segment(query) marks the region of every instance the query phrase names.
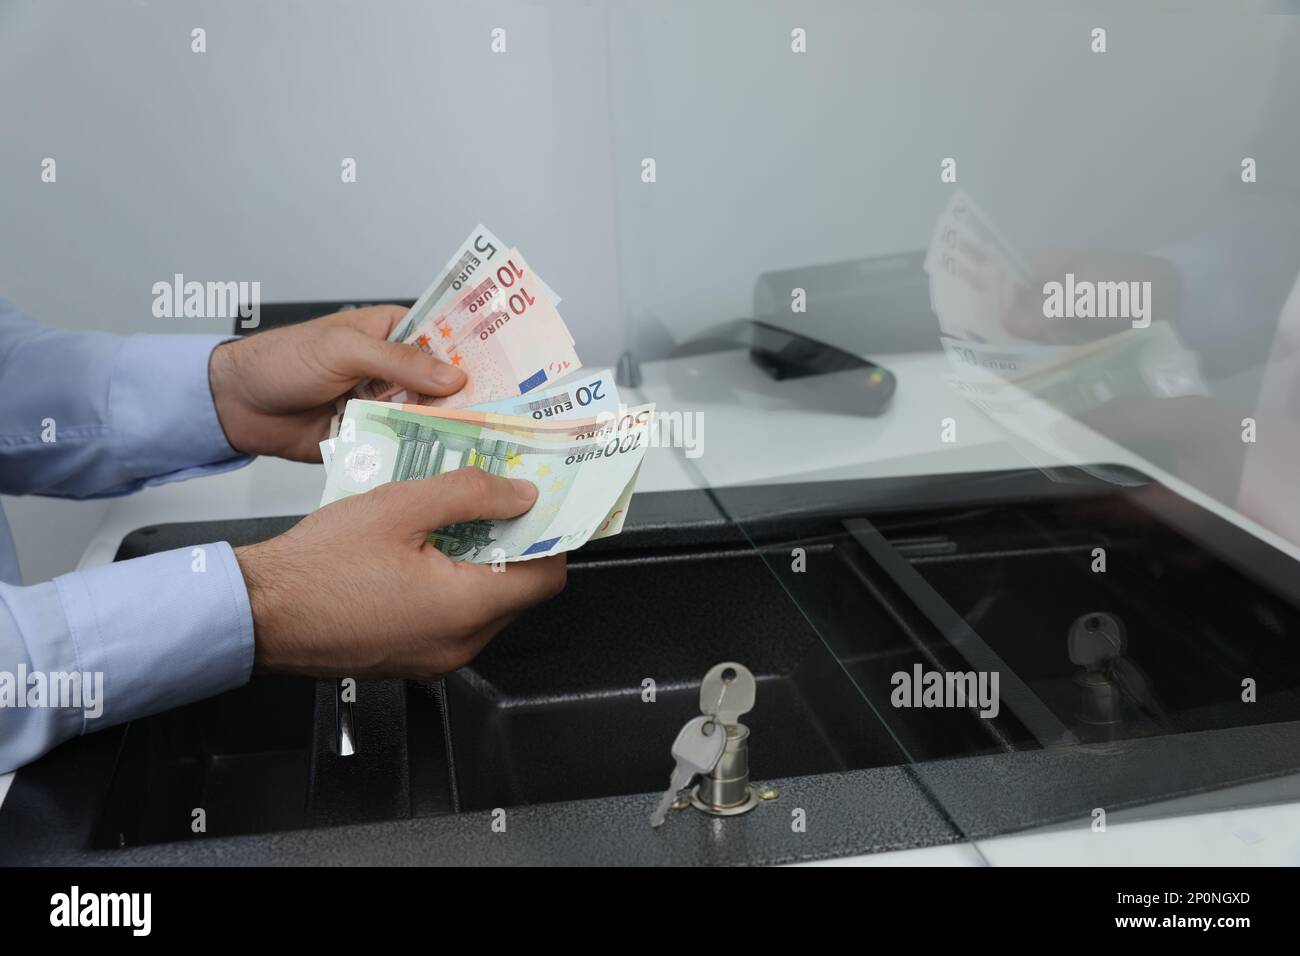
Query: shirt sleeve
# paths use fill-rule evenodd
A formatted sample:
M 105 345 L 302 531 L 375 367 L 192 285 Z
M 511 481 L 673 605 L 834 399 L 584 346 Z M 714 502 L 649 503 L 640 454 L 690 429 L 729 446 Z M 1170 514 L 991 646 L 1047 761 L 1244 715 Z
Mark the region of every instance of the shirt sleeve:
M 71 737 L 199 700 L 246 683 L 252 671 L 254 647 L 252 615 L 241 571 L 230 545 L 221 542 L 157 554 L 65 575 L 48 583 L 26 588 L 0 584 L 0 774 L 18 768 Z
M 145 486 L 234 469 L 252 460 L 230 448 L 218 419 L 209 385 L 208 365 L 211 352 L 226 337 L 202 335 L 141 335 L 126 337 L 94 332 L 70 332 L 42 327 L 0 300 L 0 492 L 87 498 L 124 494 Z

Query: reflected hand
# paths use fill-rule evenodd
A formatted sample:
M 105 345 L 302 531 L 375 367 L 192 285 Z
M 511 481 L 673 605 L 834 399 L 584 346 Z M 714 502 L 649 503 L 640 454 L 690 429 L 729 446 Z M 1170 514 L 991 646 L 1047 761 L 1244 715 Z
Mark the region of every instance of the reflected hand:
M 1171 320 L 1180 310 L 1180 284 L 1176 270 L 1168 260 L 1154 256 L 1097 253 L 1077 250 L 1049 250 L 1034 257 L 1032 267 L 1042 283 L 1055 282 L 1064 283 L 1067 273 L 1073 273 L 1076 282 L 1151 282 L 1152 320 Z M 1003 326 L 1011 334 L 1031 341 L 1055 345 L 1077 345 L 1130 330 L 1131 318 L 1053 318 L 1044 315 L 1045 294 L 1041 285 L 1031 289 L 1021 288 L 1015 302 L 1003 320 Z

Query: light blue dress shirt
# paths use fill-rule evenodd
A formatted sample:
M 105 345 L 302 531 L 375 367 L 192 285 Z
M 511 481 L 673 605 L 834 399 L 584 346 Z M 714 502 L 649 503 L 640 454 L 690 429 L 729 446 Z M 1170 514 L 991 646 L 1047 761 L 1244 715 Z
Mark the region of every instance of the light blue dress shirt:
M 0 510 L 0 774 L 19 767 L 71 737 L 201 699 L 247 682 L 253 663 L 253 625 L 245 584 L 233 552 L 226 542 L 203 544 L 202 563 L 187 548 L 67 574 L 48 582 L 22 588 L 11 534 Z M 119 336 L 61 331 L 40 326 L 0 299 L 0 492 L 83 498 L 122 495 L 147 486 L 233 469 L 251 460 L 231 449 L 219 424 L 208 383 L 208 356 L 223 337 L 190 335 Z M 102 714 L 91 720 L 83 707 L 18 707 L 4 697 L 6 674 L 12 691 L 19 674 L 102 673 Z

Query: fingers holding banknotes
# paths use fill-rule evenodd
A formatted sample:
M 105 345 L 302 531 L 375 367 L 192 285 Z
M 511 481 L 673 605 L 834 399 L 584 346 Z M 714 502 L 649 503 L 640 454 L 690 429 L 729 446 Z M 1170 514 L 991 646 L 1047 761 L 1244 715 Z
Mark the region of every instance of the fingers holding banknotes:
M 510 564 L 502 574 L 489 565 L 454 562 L 426 541 L 427 532 L 453 524 L 488 518 L 511 518 L 529 511 L 538 495 L 531 482 L 494 476 L 472 467 L 425 479 L 390 483 L 322 508 L 279 537 L 235 551 L 248 587 L 254 623 L 256 672 L 331 676 L 432 678 L 455 670 L 470 662 L 516 614 L 559 593 L 566 582 L 564 555 Z
M 393 381 L 411 391 L 434 396 L 452 395 L 466 383 L 465 373 L 424 352 L 387 338 L 408 311 L 397 305 L 384 305 L 338 313 L 286 328 L 270 330 L 218 346 L 213 352 L 208 375 L 218 416 L 231 447 L 246 454 L 269 454 L 300 461 L 320 461 L 319 442 L 327 436 L 336 401 L 362 381 L 375 378 Z

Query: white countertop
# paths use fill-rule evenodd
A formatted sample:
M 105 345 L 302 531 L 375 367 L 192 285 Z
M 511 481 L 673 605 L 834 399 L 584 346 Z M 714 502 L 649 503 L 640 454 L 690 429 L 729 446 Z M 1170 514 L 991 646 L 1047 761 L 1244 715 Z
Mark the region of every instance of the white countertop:
M 743 350 L 644 364 L 640 389 L 623 391 L 629 400 L 656 401 L 660 412 L 678 411 L 702 415 L 702 456 L 689 460 L 682 448 L 651 447 L 643 464 L 637 491 L 659 491 L 727 485 L 840 478 L 948 474 L 1101 462 L 1129 465 L 1300 560 L 1300 550 L 1228 507 L 1084 427 L 1064 420 L 1053 408 L 1031 400 L 996 421 L 955 395 L 944 380 L 950 368 L 942 353 L 892 355 L 881 362 L 897 376 L 897 391 L 889 411 L 877 418 L 809 412 L 799 407 L 817 386 L 814 381 L 774 383 L 750 362 Z M 1093 835 L 1087 826 L 1008 836 L 966 844 L 828 861 L 832 865 L 883 864 L 1141 864 L 1300 862 L 1300 804 L 1290 803 L 1111 825 L 1107 834 Z M 321 467 L 261 458 L 244 469 L 209 478 L 148 489 L 113 503 L 82 557 L 79 569 L 111 562 L 123 537 L 136 529 L 153 524 L 303 514 L 315 509 L 324 482 Z M 957 420 L 957 442 L 941 442 L 941 420 Z M 10 785 L 13 774 L 0 776 L 0 804 Z M 816 449 L 815 459 L 794 457 L 798 449 Z

